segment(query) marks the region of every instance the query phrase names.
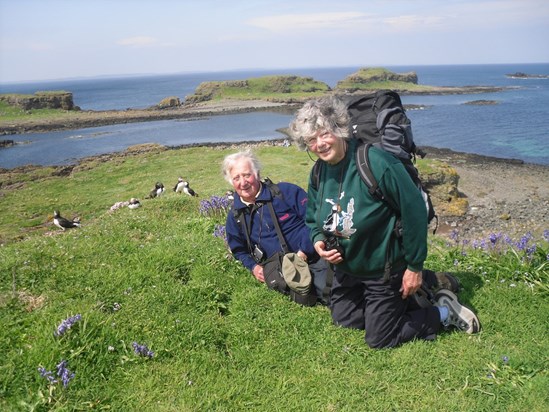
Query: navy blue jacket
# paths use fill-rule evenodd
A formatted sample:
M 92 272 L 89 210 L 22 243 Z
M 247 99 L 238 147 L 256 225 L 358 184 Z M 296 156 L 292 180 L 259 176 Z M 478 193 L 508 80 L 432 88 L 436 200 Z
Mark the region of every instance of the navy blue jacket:
M 309 261 L 319 259 L 310 238 L 310 231 L 305 222 L 305 217 L 307 206 L 307 193 L 300 187 L 290 183 L 282 182 L 277 184 L 282 195 L 273 197 L 266 184 L 262 184 L 259 194 L 252 208 L 245 205 L 237 194 L 235 196 L 233 208 L 228 214 L 226 222 L 226 232 L 228 244 L 234 257 L 250 270 L 257 264 L 250 253 L 244 232 L 241 226 L 236 220 L 234 210 L 241 212 L 240 217 L 246 219 L 252 245 L 259 245 L 263 251 L 266 258 L 282 250 L 272 219 L 267 202 L 272 202 L 281 229 L 288 247 L 288 252 L 296 252 L 300 250 L 306 254 Z

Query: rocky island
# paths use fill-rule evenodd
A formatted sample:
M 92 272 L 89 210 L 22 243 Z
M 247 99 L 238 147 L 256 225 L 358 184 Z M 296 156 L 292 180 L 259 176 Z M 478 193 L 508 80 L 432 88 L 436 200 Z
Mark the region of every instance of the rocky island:
M 510 78 L 519 79 L 549 79 L 549 75 L 532 74 L 528 74 L 521 72 L 517 72 L 513 74 L 507 74 L 506 76 Z

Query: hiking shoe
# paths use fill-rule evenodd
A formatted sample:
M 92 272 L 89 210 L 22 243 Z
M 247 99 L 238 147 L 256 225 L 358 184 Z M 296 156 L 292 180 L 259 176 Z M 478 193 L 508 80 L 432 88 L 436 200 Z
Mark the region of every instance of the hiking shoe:
M 477 317 L 472 310 L 463 305 L 459 304 L 457 296 L 452 291 L 444 289 L 440 289 L 435 296 L 436 306 L 446 306 L 449 310 L 449 316 L 443 323 L 444 327 L 453 326 L 469 334 L 473 334 L 479 332 L 480 328 L 480 323 Z
M 440 289 L 444 289 L 449 290 L 455 294 L 459 293 L 461 287 L 459 279 L 453 275 L 447 272 L 435 272 L 436 283 L 433 287 L 435 292 L 439 291 Z

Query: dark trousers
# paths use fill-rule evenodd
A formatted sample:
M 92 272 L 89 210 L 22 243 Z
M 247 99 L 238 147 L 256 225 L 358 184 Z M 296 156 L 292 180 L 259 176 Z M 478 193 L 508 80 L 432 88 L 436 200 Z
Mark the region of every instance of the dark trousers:
M 366 330 L 365 341 L 372 348 L 383 348 L 394 347 L 413 339 L 434 340 L 440 327 L 440 316 L 437 307 L 421 308 L 409 308 L 409 299 L 403 299 L 400 290 L 404 271 L 392 274 L 387 282 L 383 278 L 375 279 L 363 279 L 335 271 L 330 300 L 330 307 L 334 323 L 339 326 Z

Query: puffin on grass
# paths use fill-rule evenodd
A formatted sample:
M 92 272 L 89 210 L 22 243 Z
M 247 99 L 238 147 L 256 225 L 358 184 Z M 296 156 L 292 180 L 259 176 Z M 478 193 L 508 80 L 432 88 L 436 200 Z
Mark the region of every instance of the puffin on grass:
M 156 182 L 155 186 L 151 191 L 147 197 L 149 199 L 156 198 L 154 197 L 159 197 L 163 194 L 165 189 L 163 184 L 160 182 Z
M 60 215 L 59 211 L 54 211 L 54 217 L 53 221 L 54 225 L 55 225 L 64 231 L 69 228 L 79 227 L 81 226 L 80 219 L 78 218 L 73 219 L 72 221 L 65 218 Z
M 128 208 L 133 209 L 139 208 L 141 205 L 140 201 L 139 200 L 135 198 L 131 198 L 128 204 Z
M 182 177 L 179 177 L 177 182 L 173 189 L 173 191 L 177 193 L 181 193 L 183 192 L 184 184 L 185 183 Z
M 194 197 L 198 197 L 198 194 L 189 186 L 189 182 L 185 181 L 182 182 L 183 188 L 183 192 L 188 195 Z

